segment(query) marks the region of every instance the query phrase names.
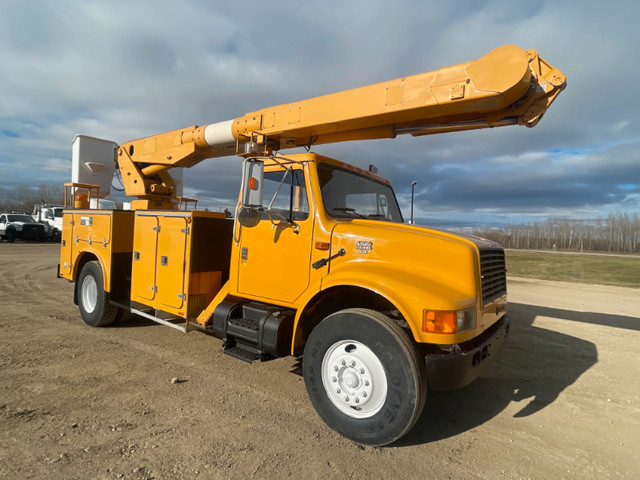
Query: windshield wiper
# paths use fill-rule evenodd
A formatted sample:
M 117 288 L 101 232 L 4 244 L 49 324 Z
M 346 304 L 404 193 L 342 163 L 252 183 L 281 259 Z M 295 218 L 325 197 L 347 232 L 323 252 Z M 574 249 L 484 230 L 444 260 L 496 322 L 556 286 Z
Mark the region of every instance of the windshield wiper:
M 359 217 L 360 218 L 368 218 L 363 215 L 357 212 L 355 209 L 347 207 L 337 207 L 339 208 L 334 208 L 331 210 L 336 211 L 350 213 L 355 215 Z

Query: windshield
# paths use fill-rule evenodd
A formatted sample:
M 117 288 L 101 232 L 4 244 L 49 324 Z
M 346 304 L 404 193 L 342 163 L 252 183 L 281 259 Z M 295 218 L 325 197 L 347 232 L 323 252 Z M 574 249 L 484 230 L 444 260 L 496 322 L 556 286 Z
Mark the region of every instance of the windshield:
M 357 218 L 378 219 L 395 222 L 402 223 L 403 219 L 392 188 L 386 184 L 361 174 L 327 164 L 321 163 L 318 167 L 318 172 L 324 206 L 330 216 L 340 218 Z
M 63 209 L 61 208 L 55 208 L 54 211 L 55 218 L 62 218 L 63 216 Z
M 21 215 L 10 214 L 8 217 L 9 222 L 14 222 L 33 223 L 37 223 L 33 218 L 27 215 Z

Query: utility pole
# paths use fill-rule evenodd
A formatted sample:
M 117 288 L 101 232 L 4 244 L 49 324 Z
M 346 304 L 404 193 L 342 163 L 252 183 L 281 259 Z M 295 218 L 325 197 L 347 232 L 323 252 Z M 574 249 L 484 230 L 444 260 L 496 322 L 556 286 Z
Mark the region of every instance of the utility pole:
M 410 224 L 414 224 L 414 194 L 415 186 L 418 182 L 417 181 L 413 181 L 411 185 L 411 201 L 410 220 Z

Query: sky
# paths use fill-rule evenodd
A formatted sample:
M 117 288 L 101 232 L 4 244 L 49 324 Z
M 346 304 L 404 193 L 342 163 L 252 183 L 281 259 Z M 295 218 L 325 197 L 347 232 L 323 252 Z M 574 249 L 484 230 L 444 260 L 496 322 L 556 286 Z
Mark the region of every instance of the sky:
M 118 143 L 195 124 L 202 125 L 232 119 L 258 109 L 415 74 L 479 58 L 500 45 L 511 44 L 537 51 L 541 57 L 566 74 L 568 85 L 535 128 L 511 127 L 436 135 L 321 145 L 312 150 L 364 168 L 373 163 L 393 184 L 405 218 L 409 218 L 411 183 L 415 180 L 415 216 L 418 222 L 441 226 L 503 225 L 555 218 L 581 218 L 586 220 L 614 213 L 640 213 L 640 99 L 638 58 L 640 1 L 439 1 L 409 0 L 379 1 L 289 0 L 232 2 L 213 0 L 152 1 L 88 0 L 0 0 L 0 189 L 6 191 L 22 185 L 61 184 L 70 181 L 71 140 L 77 133 L 107 139 Z M 184 171 L 184 195 L 199 198 L 201 207 L 215 209 L 235 204 L 240 180 L 239 158 L 211 159 Z

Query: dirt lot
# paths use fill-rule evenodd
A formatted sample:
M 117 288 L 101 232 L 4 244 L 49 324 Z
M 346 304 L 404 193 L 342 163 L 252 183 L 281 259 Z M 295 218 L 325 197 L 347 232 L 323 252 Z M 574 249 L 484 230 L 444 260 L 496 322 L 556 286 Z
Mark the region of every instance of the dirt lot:
M 640 470 L 640 375 L 640 290 L 515 279 L 509 283 L 513 329 L 502 356 L 486 375 L 464 389 L 450 393 L 429 392 L 425 413 L 413 431 L 398 444 L 385 448 L 363 448 L 335 434 L 323 424 L 309 403 L 301 377 L 293 373 L 297 359 L 289 358 L 250 365 L 222 354 L 220 341 L 197 332 L 186 334 L 145 321 L 126 322 L 110 328 L 94 329 L 84 325 L 72 300 L 73 285 L 55 278 L 58 246 L 52 244 L 0 243 L 0 477 L 10 479 L 75 479 L 306 478 L 551 479 L 567 478 L 584 479 L 635 478 Z

